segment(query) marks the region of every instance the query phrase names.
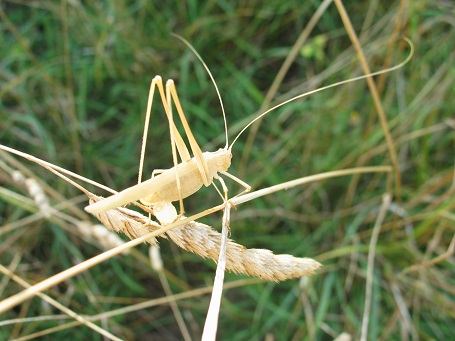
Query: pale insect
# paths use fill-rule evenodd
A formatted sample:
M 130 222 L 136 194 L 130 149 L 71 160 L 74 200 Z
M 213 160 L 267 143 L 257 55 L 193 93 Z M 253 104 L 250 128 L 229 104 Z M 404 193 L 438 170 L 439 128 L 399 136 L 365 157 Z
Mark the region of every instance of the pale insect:
M 139 170 L 138 184 L 88 206 L 84 209 L 89 213 L 96 214 L 139 200 L 144 204 L 149 205 L 165 202 L 179 201 L 181 215 L 184 211 L 182 199 L 187 197 L 198 191 L 203 185 L 208 186 L 213 183 L 214 178 L 219 180 L 224 190 L 224 199 L 227 199 L 227 190 L 223 180 L 218 173 L 225 175 L 242 185 L 246 189 L 236 196 L 242 195 L 252 189 L 249 185 L 228 172 L 232 157 L 232 147 L 243 132 L 255 122 L 272 111 L 293 101 L 330 88 L 395 70 L 406 64 L 412 54 L 403 62 L 388 69 L 342 81 L 296 96 L 277 105 L 260 114 L 245 126 L 235 138 L 229 147 L 228 141 L 227 124 L 223 103 L 215 80 L 206 64 L 194 48 L 183 38 L 173 34 L 190 48 L 200 61 L 206 70 L 214 85 L 220 102 L 224 121 L 226 140 L 226 146 L 215 152 L 202 152 L 189 126 L 179 100 L 174 82 L 170 79 L 166 83 L 166 93 L 164 90 L 161 77 L 157 76 L 152 80 L 149 95 L 146 114 L 145 125 Z M 157 87 L 168 119 L 171 138 L 171 143 L 174 167 L 167 170 L 154 170 L 151 179 L 141 182 L 147 135 L 152 103 L 155 87 Z M 183 140 L 174 123 L 172 113 L 172 100 L 173 100 L 180 118 L 194 156 L 192 159 Z M 176 147 L 183 163 L 178 164 Z
M 187 121 L 179 100 L 174 82 L 170 79 L 166 83 L 166 92 L 164 89 L 161 77 L 157 76 L 152 80 L 150 88 L 146 114 L 145 124 L 139 169 L 138 184 L 100 201 L 90 205 L 85 208 L 88 213 L 96 214 L 135 201 L 139 199 L 144 205 L 151 205 L 162 202 L 180 201 L 180 214 L 184 212 L 182 199 L 187 197 L 198 191 L 203 185 L 208 186 L 213 183 L 213 179 L 219 179 L 224 191 L 224 199 L 227 199 L 227 189 L 223 180 L 219 177 L 218 173 L 225 175 L 242 185 L 245 189 L 241 194 L 249 191 L 251 187 L 240 179 L 225 171 L 230 167 L 232 155 L 231 151 L 233 144 L 228 146 L 227 123 L 223 103 L 216 83 L 208 67 L 194 48 L 182 37 L 174 35 L 181 40 L 193 51 L 208 73 L 214 85 L 221 105 L 226 135 L 226 146 L 215 152 L 203 152 L 194 137 Z M 155 87 L 157 88 L 168 119 L 171 138 L 171 143 L 174 167 L 167 170 L 153 170 L 151 179 L 141 182 L 148 129 Z M 194 157 L 191 158 L 189 151 L 175 125 L 173 120 L 172 107 L 172 100 L 176 108 L 189 142 Z M 183 163 L 178 164 L 177 151 Z

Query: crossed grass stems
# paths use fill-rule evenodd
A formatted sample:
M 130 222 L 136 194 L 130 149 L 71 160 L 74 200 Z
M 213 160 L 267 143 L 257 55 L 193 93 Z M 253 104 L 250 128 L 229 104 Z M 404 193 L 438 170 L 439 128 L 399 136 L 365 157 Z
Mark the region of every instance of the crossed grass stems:
M 205 211 L 164 226 L 152 221 L 148 217 L 127 208 L 118 208 L 110 210 L 96 216 L 109 230 L 124 233 L 132 240 L 68 269 L 0 302 L 0 313 L 9 309 L 31 297 L 89 268 L 144 242 L 154 245 L 158 244 L 155 237 L 166 235 L 176 244 L 183 249 L 194 253 L 204 258 L 210 258 L 216 262 L 218 259 L 222 235 L 207 225 L 195 221 L 202 217 L 224 209 L 226 204 L 224 203 Z M 318 262 L 309 258 L 298 258 L 288 255 L 274 255 L 270 250 L 254 249 L 248 249 L 228 239 L 226 251 L 226 269 L 233 272 L 245 274 L 269 281 L 278 281 L 310 275 L 321 266 Z M 390 176 L 392 170 L 391 166 L 375 166 L 341 170 L 319 174 L 298 179 L 252 192 L 230 200 L 231 205 L 238 206 L 253 199 L 279 191 L 312 182 L 340 176 L 378 172 L 386 172 Z M 116 191 L 52 164 L 8 147 L 0 145 L 0 149 L 25 158 L 42 166 L 76 187 L 86 194 L 90 202 L 96 202 L 102 199 L 64 175 L 64 173 L 113 193 Z M 146 212 L 154 214 L 150 207 L 134 203 Z M 51 214 L 59 215 L 59 211 L 49 206 Z

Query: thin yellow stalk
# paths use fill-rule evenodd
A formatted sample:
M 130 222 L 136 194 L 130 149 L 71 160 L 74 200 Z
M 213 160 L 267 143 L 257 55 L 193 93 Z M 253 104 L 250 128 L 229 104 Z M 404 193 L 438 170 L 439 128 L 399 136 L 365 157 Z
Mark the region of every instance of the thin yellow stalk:
M 372 76 L 368 76 L 366 80 L 371 93 L 386 140 L 394 172 L 397 199 L 400 200 L 401 196 L 401 178 L 397 154 L 395 148 L 394 142 L 389 129 L 386 116 L 380 100 L 378 91 Z M 356 51 L 365 75 L 371 74 L 371 71 L 369 67 L 359 41 L 351 22 L 349 16 L 346 11 L 341 0 L 334 0 L 347 32 Z

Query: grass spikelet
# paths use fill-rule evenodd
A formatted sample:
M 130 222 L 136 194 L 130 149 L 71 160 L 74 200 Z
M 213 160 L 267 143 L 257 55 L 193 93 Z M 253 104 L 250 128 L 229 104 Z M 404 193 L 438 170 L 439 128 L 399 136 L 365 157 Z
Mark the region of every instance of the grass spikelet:
M 27 178 L 23 173 L 18 170 L 14 170 L 9 167 L 6 163 L 2 162 L 1 167 L 9 171 L 14 182 L 20 186 L 24 186 L 38 207 L 45 218 L 49 218 L 52 216 L 51 207 L 48 198 L 45 193 L 42 187 L 38 183 L 35 179 L 31 178 Z
M 34 200 L 37 205 L 40 209 L 42 213 L 45 218 L 50 218 L 51 216 L 51 210 L 50 206 L 49 201 L 43 190 L 36 180 L 32 178 L 27 178 L 24 183 L 30 195 Z
M 98 224 L 93 224 L 87 221 L 82 221 L 77 224 L 78 229 L 81 234 L 90 238 L 95 238 L 101 246 L 102 245 L 105 249 L 110 249 L 119 246 L 125 242 L 120 238 L 118 234 L 111 231 L 107 229 L 104 225 Z M 122 254 L 129 254 L 129 250 L 125 250 Z
M 237 274 L 243 274 L 269 281 L 277 282 L 299 277 L 312 275 L 322 264 L 310 258 L 299 258 L 288 255 L 274 255 L 272 251 L 263 249 L 248 249 L 228 238 L 226 254 L 226 269 Z M 195 254 L 205 259 L 208 258 L 216 262 L 218 261 L 220 246 L 222 235 L 210 226 L 196 221 L 192 221 L 189 223 L 175 228 L 166 232 L 169 239 L 182 249 Z M 152 221 L 147 217 L 135 211 L 125 208 L 116 208 L 94 216 L 112 231 L 125 233 L 131 240 L 162 228 L 159 224 Z M 103 199 L 87 191 L 91 203 Z M 157 245 L 156 239 L 149 239 L 148 244 Z M 183 215 L 180 219 L 186 219 Z
M 228 238 L 227 242 L 226 257 L 226 269 L 237 274 L 244 274 L 270 281 L 277 282 L 314 274 L 317 269 L 321 267 L 320 263 L 310 258 L 299 258 L 289 255 L 274 255 L 272 251 L 264 249 L 248 249 Z M 196 254 L 203 258 L 210 258 L 216 262 L 218 258 L 221 240 L 221 234 L 206 224 L 194 221 L 184 226 L 168 231 L 167 233 L 169 237 L 176 245 L 185 250 Z
M 158 230 L 161 226 L 155 223 L 148 218 L 132 210 L 124 208 L 118 208 L 94 215 L 108 230 L 120 233 L 124 233 L 128 238 L 133 239 L 143 236 L 150 232 Z M 103 198 L 87 192 L 90 204 L 100 201 Z M 146 241 L 152 245 L 157 245 L 157 241 L 156 238 L 152 238 Z

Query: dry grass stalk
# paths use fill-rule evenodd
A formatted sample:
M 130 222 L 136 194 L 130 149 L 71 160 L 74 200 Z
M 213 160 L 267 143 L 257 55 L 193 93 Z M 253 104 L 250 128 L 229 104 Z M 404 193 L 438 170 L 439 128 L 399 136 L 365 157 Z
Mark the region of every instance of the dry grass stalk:
M 219 314 L 221 305 L 221 300 L 222 296 L 226 265 L 226 257 L 227 241 L 230 228 L 230 212 L 232 207 L 225 197 L 225 206 L 222 221 L 222 236 L 220 245 L 220 249 L 212 293 L 201 340 L 206 341 L 216 340 L 216 335 L 218 327 Z
M 90 321 L 84 316 L 78 314 L 64 305 L 45 294 L 41 293 L 35 294 L 44 301 L 48 303 L 52 306 L 78 321 L 79 323 L 84 325 L 112 340 L 120 340 L 119 338 L 93 323 L 94 322 Z M 9 269 L 0 264 L 0 273 L 1 273 L 9 277 L 22 286 L 29 289 L 32 285 L 19 276 Z M 7 323 L 13 321 L 2 321 L 3 326 Z M 21 320 L 20 318 L 16 320 Z
M 158 246 L 151 245 L 149 248 L 149 257 L 152 268 L 156 271 L 159 277 L 162 286 L 165 293 L 167 297 L 173 297 L 174 295 L 172 291 L 171 286 L 166 276 L 164 269 L 163 263 Z M 170 301 L 169 304 L 172 310 L 184 341 L 191 341 L 192 339 L 184 318 L 176 301 Z

